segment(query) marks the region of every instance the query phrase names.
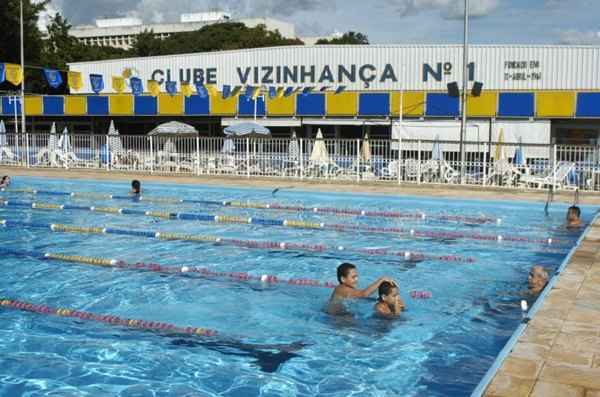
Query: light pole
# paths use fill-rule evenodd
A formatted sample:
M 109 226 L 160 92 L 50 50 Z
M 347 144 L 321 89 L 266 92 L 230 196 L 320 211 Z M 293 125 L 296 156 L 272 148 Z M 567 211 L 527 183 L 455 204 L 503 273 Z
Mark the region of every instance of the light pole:
M 21 132 L 24 133 L 26 132 L 25 109 L 25 104 L 24 100 L 25 96 L 25 85 L 24 50 L 24 38 L 23 15 L 23 0 L 20 0 L 20 51 L 21 69 L 23 76 L 21 83 L 21 119 L 22 125 Z
M 464 184 L 465 170 L 465 166 L 464 162 L 465 158 L 465 153 L 464 140 L 466 136 L 467 118 L 467 100 L 468 78 L 468 10 L 469 0 L 464 0 L 464 32 L 463 55 L 463 82 L 461 102 L 462 108 L 462 112 L 460 136 L 460 164 L 461 184 Z

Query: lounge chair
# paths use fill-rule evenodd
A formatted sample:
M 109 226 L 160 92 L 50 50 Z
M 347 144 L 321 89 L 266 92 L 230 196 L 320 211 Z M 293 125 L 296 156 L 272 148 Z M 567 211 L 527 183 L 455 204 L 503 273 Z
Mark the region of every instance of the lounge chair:
M 519 178 L 519 185 L 529 187 L 536 187 L 539 189 L 551 186 L 556 190 L 565 189 L 574 189 L 577 187 L 568 183 L 568 179 L 569 173 L 575 168 L 575 164 L 571 162 L 558 162 L 553 168 L 552 172 L 545 176 L 523 175 Z

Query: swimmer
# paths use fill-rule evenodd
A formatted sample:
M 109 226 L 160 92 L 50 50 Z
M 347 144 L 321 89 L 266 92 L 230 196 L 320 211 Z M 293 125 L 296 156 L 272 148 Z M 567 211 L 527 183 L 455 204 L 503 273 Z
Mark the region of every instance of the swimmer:
M 344 300 L 349 299 L 366 298 L 373 294 L 380 286 L 384 281 L 396 285 L 396 284 L 390 277 L 382 277 L 364 289 L 357 289 L 358 279 L 358 273 L 355 265 L 348 263 L 342 263 L 337 269 L 337 276 L 339 283 L 335 288 L 330 298 L 327 309 L 327 312 L 334 315 L 339 314 L 347 314 L 347 311 L 343 304 Z
M 399 316 L 405 308 L 405 304 L 400 297 L 397 285 L 386 281 L 381 283 L 378 289 L 379 298 L 377 303 L 374 308 L 376 313 L 380 316 L 390 318 Z
M 542 266 L 536 265 L 531 268 L 531 269 L 528 275 L 528 285 L 529 293 L 535 295 L 539 294 L 544 288 L 548 282 L 549 276 L 546 270 Z
M 132 188 L 129 194 L 132 195 L 140 195 L 141 193 L 141 184 L 139 180 L 134 180 L 131 182 L 131 186 Z
M 575 205 L 572 206 L 567 209 L 566 222 L 565 224 L 566 228 L 578 228 L 582 226 L 582 222 L 580 217 L 581 215 L 581 211 L 579 207 Z
M 9 186 L 11 181 L 11 179 L 8 175 L 4 175 L 6 176 L 3 176 L 0 182 L 0 188 L 5 188 Z

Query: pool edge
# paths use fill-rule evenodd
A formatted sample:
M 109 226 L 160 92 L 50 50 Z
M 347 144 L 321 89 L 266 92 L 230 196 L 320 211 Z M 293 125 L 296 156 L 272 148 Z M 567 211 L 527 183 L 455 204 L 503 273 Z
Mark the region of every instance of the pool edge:
M 563 272 L 567 267 L 571 259 L 591 230 L 593 226 L 599 219 L 600 213 L 596 213 L 591 221 L 586 227 L 578 239 L 576 243 L 564 259 L 534 304 L 527 313 L 527 314 L 499 353 L 491 366 L 471 394 L 471 397 L 482 397 L 499 371 L 502 365 L 512 351 L 522 335 L 529 325 L 529 322 L 543 305 L 548 295 L 560 278 Z

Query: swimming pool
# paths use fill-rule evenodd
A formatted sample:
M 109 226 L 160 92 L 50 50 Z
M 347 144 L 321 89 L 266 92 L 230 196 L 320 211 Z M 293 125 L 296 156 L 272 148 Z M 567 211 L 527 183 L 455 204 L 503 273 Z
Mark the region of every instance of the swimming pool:
M 81 209 L 33 209 L 24 205 L 0 207 L 0 218 L 18 222 L 0 229 L 3 276 L 0 286 L 4 298 L 101 314 L 217 330 L 217 336 L 209 337 L 148 331 L 74 318 L 0 308 L 0 390 L 3 395 L 146 395 L 307 396 L 390 395 L 469 396 L 521 320 L 520 304 L 529 268 L 536 262 L 552 270 L 558 267 L 580 234 L 561 230 L 567 205 L 551 204 L 549 217 L 544 216 L 543 203 L 467 201 L 355 194 L 319 193 L 282 189 L 273 197 L 271 190 L 223 188 L 144 183 L 144 196 L 192 199 L 305 206 L 310 210 L 297 212 L 274 209 L 144 200 L 140 201 L 45 195 L 6 191 L 0 195 L 10 202 L 73 205 Z M 353 319 L 334 319 L 322 312 L 332 290 L 321 284 L 335 281 L 335 269 L 343 260 L 357 264 L 362 287 L 384 274 L 397 279 L 408 309 L 398 321 L 383 320 L 372 317 L 373 299 L 352 303 Z M 128 183 L 42 179 L 22 177 L 15 180 L 12 188 L 105 194 L 126 194 Z M 223 239 L 218 243 L 115 234 L 64 233 L 37 226 L 58 224 L 211 236 Z M 305 224 L 352 225 L 356 229 L 283 227 L 277 224 L 231 223 L 161 218 L 141 215 L 146 211 L 219 215 L 228 219 L 283 219 Z M 45 253 L 117 259 L 129 263 L 160 264 L 159 272 L 92 266 L 39 257 Z M 383 213 L 426 214 L 412 217 L 346 215 L 309 209 L 314 208 L 356 209 Z M 319 280 L 321 286 L 243 280 L 240 272 L 260 279 L 262 275 L 275 275 L 281 280 Z M 84 210 L 90 208 L 127 208 L 141 213 L 123 214 Z M 223 274 L 209 277 L 180 269 L 198 266 Z M 288 247 L 225 243 L 229 241 L 282 242 Z M 410 291 L 431 291 L 431 299 L 412 299 Z M 293 249 L 294 244 L 328 247 L 316 250 Z M 380 253 L 384 250 L 413 253 L 408 257 Z M 380 233 L 381 229 L 400 229 L 417 233 Z M 584 220 L 591 220 L 591 209 L 583 207 Z M 474 217 L 486 222 L 471 222 Z

